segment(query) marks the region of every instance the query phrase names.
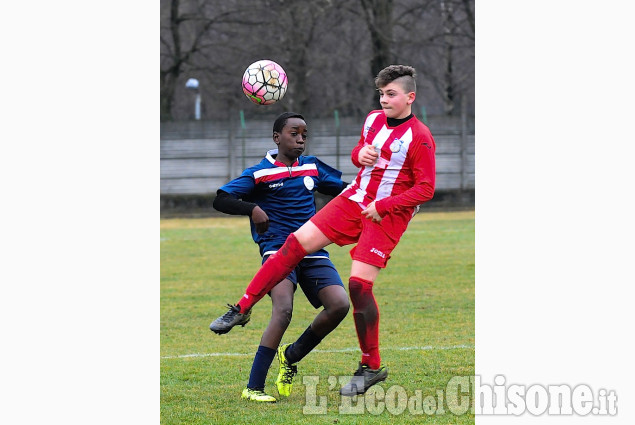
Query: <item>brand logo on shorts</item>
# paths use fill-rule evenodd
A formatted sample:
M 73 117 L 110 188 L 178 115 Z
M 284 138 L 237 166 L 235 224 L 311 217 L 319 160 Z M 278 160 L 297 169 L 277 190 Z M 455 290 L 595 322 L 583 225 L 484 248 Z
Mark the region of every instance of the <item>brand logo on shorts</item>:
M 370 252 L 378 255 L 379 256 L 384 259 L 386 258 L 386 254 L 380 251 L 375 248 L 371 248 L 370 251 Z

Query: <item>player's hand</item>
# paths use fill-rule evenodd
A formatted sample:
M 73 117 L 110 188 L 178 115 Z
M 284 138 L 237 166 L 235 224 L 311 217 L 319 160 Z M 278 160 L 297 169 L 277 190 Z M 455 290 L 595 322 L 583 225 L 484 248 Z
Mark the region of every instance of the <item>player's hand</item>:
M 363 210 L 362 210 L 361 214 L 366 218 L 371 220 L 375 222 L 379 222 L 383 219 L 382 218 L 377 211 L 375 205 L 375 201 L 373 201 Z
M 252 210 L 251 217 L 253 222 L 256 228 L 257 234 L 261 234 L 265 233 L 268 229 L 269 225 L 269 219 L 267 215 L 264 210 L 257 206 Z
M 358 161 L 361 165 L 366 166 L 373 166 L 377 160 L 379 156 L 375 149 L 372 145 L 366 145 L 359 151 L 358 156 Z

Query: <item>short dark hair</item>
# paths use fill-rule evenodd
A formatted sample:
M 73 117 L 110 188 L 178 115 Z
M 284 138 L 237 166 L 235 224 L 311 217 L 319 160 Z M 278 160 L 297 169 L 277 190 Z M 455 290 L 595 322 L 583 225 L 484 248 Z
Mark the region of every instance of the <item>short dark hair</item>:
M 287 122 L 289 118 L 299 118 L 303 120 L 305 120 L 303 116 L 300 114 L 293 112 L 284 112 L 278 116 L 274 122 L 273 129 L 274 134 L 276 132 L 280 133 Z
M 407 92 L 416 92 L 416 72 L 413 67 L 404 65 L 390 65 L 380 71 L 375 79 L 375 84 L 377 88 L 382 88 L 394 81 L 398 80 L 402 87 Z

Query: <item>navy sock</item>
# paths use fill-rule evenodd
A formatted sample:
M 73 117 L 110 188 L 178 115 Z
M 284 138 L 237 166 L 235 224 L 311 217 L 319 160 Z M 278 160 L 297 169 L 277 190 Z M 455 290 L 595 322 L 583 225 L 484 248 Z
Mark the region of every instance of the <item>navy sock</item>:
M 303 358 L 314 348 L 321 342 L 322 338 L 318 337 L 312 330 L 310 325 L 299 338 L 285 350 L 285 356 L 288 362 L 292 364 L 298 362 Z
M 276 349 L 269 348 L 261 345 L 259 346 L 254 359 L 247 387 L 251 389 L 264 390 L 267 373 L 276 354 Z

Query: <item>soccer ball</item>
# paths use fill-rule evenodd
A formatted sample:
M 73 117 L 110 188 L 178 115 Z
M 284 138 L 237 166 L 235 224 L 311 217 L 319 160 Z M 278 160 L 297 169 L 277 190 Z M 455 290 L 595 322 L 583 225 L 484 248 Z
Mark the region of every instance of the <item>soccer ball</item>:
M 244 94 L 253 102 L 260 105 L 270 105 L 282 99 L 287 89 L 288 81 L 286 73 L 280 65 L 270 60 L 260 60 L 253 63 L 245 70 L 242 81 L 242 86 Z

